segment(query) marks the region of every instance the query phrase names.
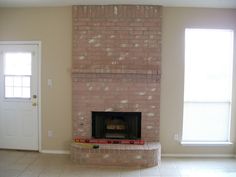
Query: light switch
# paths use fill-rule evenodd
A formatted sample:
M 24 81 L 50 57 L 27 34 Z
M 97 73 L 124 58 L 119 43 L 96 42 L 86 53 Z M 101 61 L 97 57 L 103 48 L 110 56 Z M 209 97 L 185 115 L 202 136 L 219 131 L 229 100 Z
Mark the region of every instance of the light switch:
M 47 81 L 48 87 L 52 88 L 53 83 L 52 80 L 53 79 L 48 79 Z
M 53 131 L 52 130 L 48 130 L 48 137 L 53 137 Z

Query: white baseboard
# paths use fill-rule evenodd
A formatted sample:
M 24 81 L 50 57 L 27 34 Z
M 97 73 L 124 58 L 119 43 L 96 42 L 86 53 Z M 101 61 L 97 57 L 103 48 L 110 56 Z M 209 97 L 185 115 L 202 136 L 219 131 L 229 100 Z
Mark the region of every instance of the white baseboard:
M 236 155 L 232 154 L 163 154 L 160 156 L 165 157 L 185 157 L 192 158 L 192 157 L 199 158 L 197 157 L 202 158 L 230 158 L 235 157 L 236 159 Z
M 70 154 L 70 151 L 60 150 L 41 150 L 40 153 L 51 154 Z

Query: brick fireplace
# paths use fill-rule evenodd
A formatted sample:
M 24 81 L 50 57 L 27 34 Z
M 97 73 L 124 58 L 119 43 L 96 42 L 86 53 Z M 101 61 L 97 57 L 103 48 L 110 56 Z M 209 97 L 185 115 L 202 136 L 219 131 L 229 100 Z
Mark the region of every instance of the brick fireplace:
M 156 165 L 160 157 L 159 133 L 160 119 L 160 97 L 161 41 L 161 6 L 122 5 L 110 5 L 106 6 L 73 6 L 73 64 L 72 68 L 73 100 L 73 137 L 92 139 L 92 112 L 140 112 L 142 116 L 141 121 L 141 139 L 145 141 L 145 145 L 106 145 L 100 146 L 99 150 L 84 148 L 72 143 L 72 158 L 76 161 L 87 163 L 91 162 L 97 163 L 117 165 L 133 165 L 149 166 Z M 116 151 L 126 154 L 125 157 L 130 154 L 132 160 L 128 161 L 121 158 L 113 158 L 109 162 L 108 157 L 112 157 Z M 128 149 L 132 149 L 131 153 Z M 145 158 L 145 153 L 148 158 Z

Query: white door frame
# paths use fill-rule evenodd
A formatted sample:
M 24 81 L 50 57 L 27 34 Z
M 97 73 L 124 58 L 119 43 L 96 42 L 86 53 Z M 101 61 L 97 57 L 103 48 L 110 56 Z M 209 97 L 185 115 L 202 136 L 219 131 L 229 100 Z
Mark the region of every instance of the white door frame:
M 38 47 L 38 79 L 38 93 L 37 97 L 38 101 L 38 142 L 39 147 L 38 148 L 40 153 L 42 150 L 42 138 L 41 134 L 42 132 L 41 128 L 42 130 L 41 109 L 41 41 L 0 41 L 0 45 L 37 45 Z

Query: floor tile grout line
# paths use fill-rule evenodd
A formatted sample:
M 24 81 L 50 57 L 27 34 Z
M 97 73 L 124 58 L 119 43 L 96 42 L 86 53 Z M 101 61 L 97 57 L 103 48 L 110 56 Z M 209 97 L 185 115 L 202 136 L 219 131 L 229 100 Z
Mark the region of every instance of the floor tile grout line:
M 85 173 L 87 177 L 129 177 L 147 177 L 150 175 L 149 177 L 165 177 L 169 175 L 173 177 L 185 177 L 193 175 L 195 173 L 200 176 L 218 174 L 236 176 L 236 159 L 230 159 L 226 158 L 216 159 L 207 158 L 189 159 L 182 158 L 178 159 L 170 158 L 162 158 L 162 164 L 156 167 L 144 168 L 123 168 L 105 167 L 100 166 L 101 168 L 94 166 L 90 169 L 87 165 L 83 166 L 73 163 L 68 156 L 63 156 L 63 158 L 58 158 L 59 156 L 55 155 L 45 156 L 41 154 L 31 155 L 20 153 L 18 154 L 14 152 L 13 153 L 9 152 L 4 159 L 0 159 L 0 163 L 3 164 L 5 170 L 2 174 L 0 169 L 0 177 L 1 174 L 11 176 L 12 173 L 18 177 L 21 176 L 23 177 L 24 173 L 29 169 L 30 174 L 40 177 L 48 175 L 50 176 L 52 175 L 56 177 L 66 177 L 67 175 L 75 177 L 77 172 L 80 177 L 80 169 Z M 21 165 L 21 161 L 24 166 L 6 166 L 10 161 L 10 164 L 16 163 Z M 91 173 L 87 173 L 87 170 L 92 170 Z M 11 173 L 10 169 L 17 170 L 12 172 Z M 73 168 L 75 173 L 73 175 Z M 29 173 L 25 173 L 26 175 Z
M 19 176 L 22 175 L 34 162 L 39 159 L 39 156 L 36 156 L 38 157 L 33 160 L 35 161 L 33 161 L 27 165 L 17 177 L 21 177 Z

